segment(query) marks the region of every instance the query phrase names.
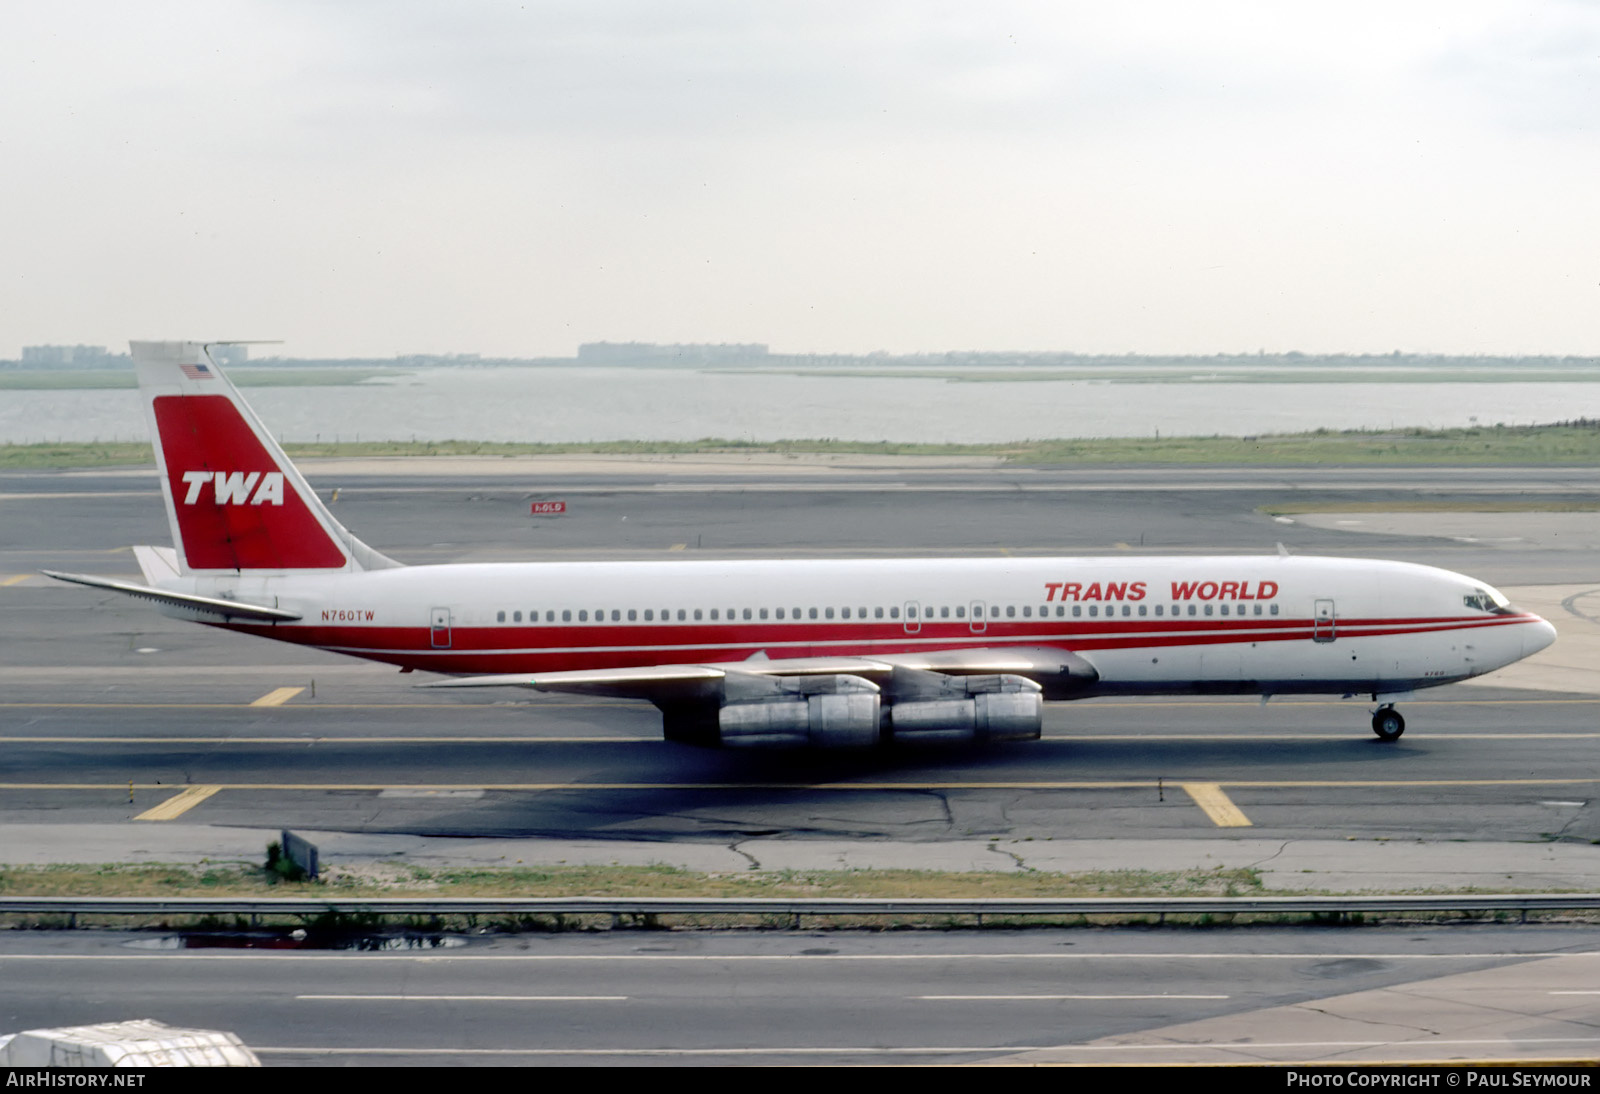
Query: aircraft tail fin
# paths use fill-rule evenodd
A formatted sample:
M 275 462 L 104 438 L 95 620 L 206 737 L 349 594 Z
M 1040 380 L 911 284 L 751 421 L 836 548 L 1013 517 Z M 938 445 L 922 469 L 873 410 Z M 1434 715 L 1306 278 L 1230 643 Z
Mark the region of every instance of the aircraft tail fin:
M 131 342 L 131 349 L 156 457 L 180 573 L 354 571 L 387 568 L 401 565 L 360 542 L 332 516 L 210 355 L 207 344 L 190 342 Z

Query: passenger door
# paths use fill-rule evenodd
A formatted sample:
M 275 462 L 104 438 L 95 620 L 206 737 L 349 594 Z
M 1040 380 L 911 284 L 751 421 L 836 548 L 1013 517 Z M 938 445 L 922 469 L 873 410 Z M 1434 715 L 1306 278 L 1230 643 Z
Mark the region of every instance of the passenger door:
M 1328 599 L 1317 599 L 1314 605 L 1313 632 L 1313 641 L 1331 644 L 1336 638 L 1336 617 L 1334 600 Z

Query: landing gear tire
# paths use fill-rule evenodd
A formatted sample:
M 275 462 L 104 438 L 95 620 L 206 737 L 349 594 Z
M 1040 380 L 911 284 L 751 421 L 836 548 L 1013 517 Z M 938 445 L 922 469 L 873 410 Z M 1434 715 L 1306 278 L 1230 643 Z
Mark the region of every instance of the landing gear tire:
M 1371 724 L 1373 731 L 1380 740 L 1388 742 L 1399 740 L 1405 729 L 1405 720 L 1398 712 L 1391 708 L 1383 708 L 1374 713 Z

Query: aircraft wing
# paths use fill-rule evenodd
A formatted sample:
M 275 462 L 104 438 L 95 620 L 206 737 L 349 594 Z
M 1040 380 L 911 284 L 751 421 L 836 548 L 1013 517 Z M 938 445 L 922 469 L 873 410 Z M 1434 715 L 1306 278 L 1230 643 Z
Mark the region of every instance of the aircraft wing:
M 851 676 L 902 690 L 926 686 L 944 676 L 1020 676 L 1040 684 L 1048 694 L 1069 694 L 1097 681 L 1099 674 L 1087 660 L 1067 650 L 1051 647 L 984 647 L 866 657 L 845 656 L 772 659 L 761 653 L 741 661 L 632 667 L 464 677 L 418 685 L 424 687 L 522 687 L 537 690 L 665 701 L 690 700 L 724 695 L 730 690 L 762 690 L 754 681 L 764 678 Z

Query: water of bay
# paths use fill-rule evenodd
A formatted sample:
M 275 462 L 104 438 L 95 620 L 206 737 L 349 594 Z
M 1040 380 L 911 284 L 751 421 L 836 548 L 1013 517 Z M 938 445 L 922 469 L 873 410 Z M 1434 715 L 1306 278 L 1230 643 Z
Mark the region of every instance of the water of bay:
M 455 367 L 430 369 L 344 387 L 270 387 L 246 389 L 246 397 L 273 431 L 286 440 L 465 440 L 573 442 L 617 440 L 692 440 L 709 437 L 754 441 L 809 438 L 940 443 L 981 443 L 1056 438 L 1211 435 L 1244 436 L 1318 429 L 1373 429 L 1538 423 L 1600 416 L 1600 383 L 1224 382 L 1115 383 L 1102 380 L 1042 380 L 965 383 L 930 377 L 799 375 L 788 373 L 722 373 L 682 369 Z M 144 439 L 145 431 L 137 392 L 130 390 L 0 391 L 0 443 Z

